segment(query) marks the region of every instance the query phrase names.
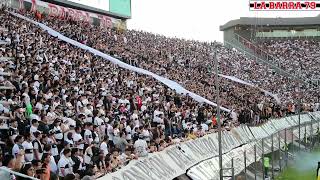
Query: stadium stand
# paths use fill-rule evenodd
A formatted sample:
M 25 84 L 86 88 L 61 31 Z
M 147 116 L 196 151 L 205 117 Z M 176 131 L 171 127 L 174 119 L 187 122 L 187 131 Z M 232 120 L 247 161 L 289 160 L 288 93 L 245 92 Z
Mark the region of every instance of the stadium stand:
M 1 130 L 2 166 L 33 177 L 44 179 L 49 175 L 62 177 L 73 176 L 83 177 L 86 175 L 98 177 L 106 173 L 114 172 L 126 165 L 130 160 L 145 156 L 149 153 L 158 152 L 173 144 L 197 138 L 216 131 L 216 108 L 198 102 L 186 95 L 179 94 L 150 77 L 129 71 L 51 36 L 46 32 L 33 24 L 11 15 L 2 7 L 0 17 L 1 27 L 0 60 Z M 221 92 L 221 104 L 233 111 L 222 113 L 223 130 L 229 130 L 241 124 L 257 124 L 271 117 L 280 117 L 297 112 L 294 101 L 294 88 L 296 84 L 287 77 L 274 72 L 269 68 L 235 50 L 231 50 L 216 42 L 208 43 L 166 37 L 145 32 L 130 30 L 122 32 L 112 28 L 106 29 L 70 20 L 55 21 L 52 17 L 21 11 L 23 15 L 43 23 L 70 38 L 120 59 L 129 64 L 146 69 L 180 83 L 189 90 L 205 97 L 210 100 L 215 101 L 215 91 L 213 81 L 215 77 L 212 51 L 218 52 L 219 67 L 221 74 L 237 77 L 247 82 L 254 83 L 255 87 L 248 86 L 225 78 L 220 78 Z M 303 111 L 319 110 L 314 98 L 304 98 L 306 103 L 303 107 Z M 261 92 L 262 88 L 280 96 L 281 104 L 276 103 L 275 99 Z M 8 172 L 5 176 L 14 176 Z

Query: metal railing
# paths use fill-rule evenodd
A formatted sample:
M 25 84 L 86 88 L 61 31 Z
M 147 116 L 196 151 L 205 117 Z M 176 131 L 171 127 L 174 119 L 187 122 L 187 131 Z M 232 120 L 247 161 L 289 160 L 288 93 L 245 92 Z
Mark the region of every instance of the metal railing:
M 319 120 L 311 116 L 311 122 L 303 123 L 289 129 L 285 129 L 280 132 L 276 132 L 269 137 L 261 139 L 261 160 L 257 162 L 257 148 L 254 144 L 254 163 L 248 166 L 255 166 L 252 168 L 254 171 L 254 176 L 250 179 L 266 179 L 265 174 L 272 179 L 275 179 L 277 172 L 281 172 L 288 166 L 288 162 L 296 158 L 295 154 L 302 152 L 309 152 L 320 146 L 320 131 L 319 133 L 320 125 Z M 246 163 L 246 151 L 244 151 L 244 168 L 243 172 L 244 176 L 244 179 L 249 179 L 247 178 L 248 172 L 248 167 Z M 264 157 L 270 157 L 270 166 L 268 170 L 264 166 Z M 298 129 L 302 129 L 301 130 L 300 134 L 305 134 L 305 136 L 300 139 L 300 136 L 295 133 Z M 265 144 L 268 140 L 270 145 L 270 139 L 271 137 L 271 146 L 267 147 L 269 146 Z M 318 128 L 318 132 L 314 132 L 314 128 Z M 257 168 L 255 163 L 259 164 L 260 168 Z M 282 137 L 281 132 L 285 132 Z M 281 144 L 285 144 L 283 148 Z M 273 141 L 276 140 L 276 143 Z

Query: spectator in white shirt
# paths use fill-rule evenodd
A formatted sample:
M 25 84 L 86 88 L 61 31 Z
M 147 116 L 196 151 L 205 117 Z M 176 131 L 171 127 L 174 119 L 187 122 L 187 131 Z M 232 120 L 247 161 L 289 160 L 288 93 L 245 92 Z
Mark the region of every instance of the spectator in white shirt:
M 81 134 L 81 127 L 77 126 L 75 129 L 75 133 L 73 135 L 73 140 L 77 148 L 80 150 L 80 154 L 83 154 L 84 148 L 84 142 L 85 142 Z
M 103 139 L 103 140 L 101 144 L 100 145 L 100 150 L 103 151 L 105 157 L 109 152 L 108 147 L 108 140 L 109 140 L 107 136 Z
M 71 158 L 70 160 L 71 154 L 71 150 L 69 149 L 64 149 L 63 154 L 58 163 L 59 173 L 59 178 L 60 176 L 62 180 L 63 178 L 64 177 L 69 174 L 73 174 L 72 165 Z
M 32 124 L 30 128 L 30 132 L 32 136 L 33 141 L 35 139 L 34 134 L 34 133 L 38 131 L 38 127 L 39 125 L 38 120 L 34 119 L 32 119 L 31 123 L 32 121 Z
M 93 141 L 93 137 L 92 133 L 93 127 L 92 123 L 87 123 L 85 124 L 84 135 L 85 147 L 84 147 L 86 150 L 86 147 L 90 146 Z
M 25 161 L 27 162 L 31 162 L 34 158 L 34 152 L 33 152 L 34 150 L 32 142 L 32 137 L 30 133 L 27 133 L 25 137 L 25 141 L 22 144 L 23 148 L 24 146 L 25 152 Z
M 147 142 L 143 139 L 143 137 L 144 139 L 143 134 L 139 134 L 139 139 L 136 141 L 135 141 L 134 145 L 135 151 L 139 158 L 140 157 L 144 157 L 148 155 L 148 147 Z
M 12 149 L 12 155 L 16 157 L 17 157 L 17 156 L 22 149 L 23 152 L 25 148 L 24 147 L 22 144 L 24 141 L 24 137 L 22 135 L 18 135 L 15 139 L 15 141 L 14 139 L 15 143 Z

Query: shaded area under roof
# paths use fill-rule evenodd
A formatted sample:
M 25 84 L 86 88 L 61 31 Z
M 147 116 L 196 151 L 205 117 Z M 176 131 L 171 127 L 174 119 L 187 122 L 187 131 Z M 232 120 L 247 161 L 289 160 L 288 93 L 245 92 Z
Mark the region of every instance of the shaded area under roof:
M 318 16 L 314 17 L 310 17 L 294 18 L 265 18 L 245 17 L 240 17 L 240 19 L 238 19 L 232 20 L 223 25 L 220 26 L 220 31 L 223 31 L 231 27 L 238 25 L 257 25 L 264 26 L 262 25 L 269 26 L 287 26 L 306 25 L 320 25 L 320 17 Z

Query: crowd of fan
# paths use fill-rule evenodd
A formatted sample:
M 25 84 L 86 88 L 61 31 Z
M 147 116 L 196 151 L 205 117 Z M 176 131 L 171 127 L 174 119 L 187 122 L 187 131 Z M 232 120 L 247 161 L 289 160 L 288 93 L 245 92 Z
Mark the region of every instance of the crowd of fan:
M 59 177 L 63 179 L 95 178 L 104 174 L 113 172 L 123 167 L 131 160 L 146 156 L 150 153 L 162 150 L 168 146 L 205 135 L 216 130 L 216 110 L 212 107 L 195 101 L 187 95 L 179 94 L 150 77 L 122 69 L 111 63 L 49 35 L 39 27 L 1 11 L 0 48 L 0 72 L 9 72 L 12 76 L 0 76 L 0 85 L 14 87 L 0 91 L 1 99 L 0 109 L 1 115 L 0 127 L 2 144 L 1 165 L 28 175 L 44 179 L 53 179 Z M 290 101 L 291 97 L 285 93 L 291 89 L 284 86 L 291 83 L 286 78 L 271 72 L 265 67 L 235 51 L 230 50 L 217 43 L 205 43 L 171 38 L 133 30 L 124 32 L 66 20 L 57 21 L 53 18 L 43 16 L 38 20 L 73 39 L 119 58 L 128 63 L 151 71 L 174 80 L 188 89 L 215 102 L 215 93 L 213 81 L 214 75 L 213 71 L 214 67 L 212 52 L 216 49 L 219 54 L 219 67 L 222 74 L 232 75 L 256 84 L 270 91 L 284 94 L 281 98 Z M 294 104 L 290 103 L 287 109 L 282 107 L 288 104 L 276 104 L 273 99 L 261 93 L 259 89 L 246 86 L 224 79 L 220 79 L 221 89 L 221 104 L 233 110 L 229 113 L 222 112 L 221 117 L 224 129 L 229 129 L 241 123 L 258 123 L 262 117 L 282 116 L 287 113 L 296 113 Z M 34 17 L 25 12 L 25 16 Z
M 309 85 L 302 86 L 301 91 L 305 92 L 304 95 L 304 102 L 313 102 L 314 104 L 319 101 L 319 90 L 320 80 L 319 82 L 320 75 L 317 69 L 319 68 L 318 59 L 320 56 L 320 47 L 319 49 L 320 42 L 316 39 L 288 39 L 286 40 L 263 40 L 259 43 L 259 47 L 265 50 L 271 56 L 270 60 L 276 64 L 282 69 L 299 78 L 304 81 L 309 83 Z

